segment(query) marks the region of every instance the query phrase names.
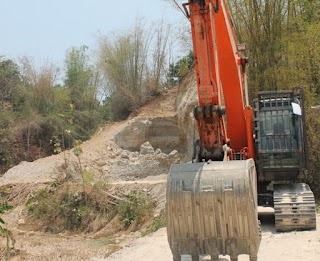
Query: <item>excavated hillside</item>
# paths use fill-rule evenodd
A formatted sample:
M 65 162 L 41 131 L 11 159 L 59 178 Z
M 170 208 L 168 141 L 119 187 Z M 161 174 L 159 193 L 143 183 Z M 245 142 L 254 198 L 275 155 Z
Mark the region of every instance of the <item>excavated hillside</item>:
M 91 173 L 93 178 L 92 183 L 105 182 L 109 187 L 108 191 L 116 196 L 122 196 L 132 192 L 137 192 L 141 191 L 150 195 L 157 201 L 156 214 L 164 209 L 165 201 L 166 176 L 172 163 L 186 161 L 190 158 L 193 136 L 193 119 L 190 113 L 197 101 L 194 72 L 190 72 L 183 78 L 179 87 L 168 88 L 141 108 L 137 114 L 122 122 L 110 122 L 101 127 L 90 140 L 81 145 L 83 152 L 80 159 L 83 171 Z M 63 252 L 59 260 L 88 260 L 91 255 L 102 257 L 106 255 L 106 247 L 95 249 L 90 249 L 85 240 L 80 244 L 81 252 L 78 248 L 79 236 L 67 236 L 66 238 L 72 242 L 69 247 L 64 243 L 57 243 L 66 237 L 37 232 L 29 232 L 34 229 L 27 224 L 28 213 L 25 203 L 40 190 L 46 188 L 50 189 L 53 184 L 61 184 L 65 182 L 81 183 L 80 165 L 78 159 L 71 150 L 60 154 L 40 159 L 33 162 L 23 162 L 7 171 L 0 179 L 0 195 L 4 195 L 15 208 L 11 211 L 2 216 L 13 233 L 17 242 L 16 247 L 24 253 L 24 260 L 57 260 L 57 252 Z M 110 234 L 112 227 L 108 226 L 95 231 L 90 237 L 97 237 L 101 235 Z M 116 249 L 124 242 L 130 241 L 138 235 L 134 234 L 122 238 L 121 234 L 114 237 L 122 242 L 113 249 Z M 34 240 L 27 240 L 31 234 Z M 71 250 L 62 251 L 62 247 Z M 57 242 L 55 248 L 52 242 Z M 77 251 L 73 250 L 77 245 Z
M 113 195 L 120 196 L 132 192 L 141 191 L 150 195 L 157 201 L 156 214 L 163 210 L 165 205 L 166 176 L 172 163 L 190 161 L 194 136 L 194 121 L 191 113 L 197 102 L 197 91 L 194 71 L 191 71 L 181 79 L 179 86 L 167 89 L 143 106 L 137 114 L 122 122 L 110 122 L 101 127 L 90 140 L 81 145 L 83 152 L 80 158 L 83 171 L 90 172 L 93 178 L 92 183 L 105 182 L 109 187 L 108 191 Z M 51 187 L 66 181 L 76 183 L 81 180 L 78 159 L 71 150 L 60 154 L 30 162 L 23 162 L 7 171 L 0 179 L 0 195 L 8 194 L 7 199 L 15 208 L 1 216 L 6 222 L 16 241 L 17 254 L 9 260 L 120 260 L 144 261 L 151 260 L 168 261 L 173 259 L 167 242 L 165 229 L 161 229 L 153 234 L 143 237 L 139 231 L 135 232 L 119 233 L 115 228 L 113 223 L 98 228 L 88 233 L 46 233 L 27 224 L 27 210 L 25 204 L 39 189 Z M 260 261 L 280 260 L 285 261 L 316 260 L 320 259 L 320 226 L 318 218 L 318 231 L 313 231 L 282 233 L 275 232 L 272 213 L 262 213 L 262 246 L 258 256 Z M 0 236 L 0 249 L 6 245 L 6 238 Z M 220 261 L 230 260 L 225 257 L 221 257 Z M 241 261 L 247 260 L 246 257 L 240 257 Z
M 180 160 L 187 161 L 191 154 L 193 127 L 193 120 L 190 114 L 197 100 L 194 73 L 190 71 L 182 80 L 181 88 L 175 87 L 166 90 L 139 110 L 138 115 L 121 122 L 110 122 L 101 127 L 90 140 L 82 144 L 83 154 L 81 158 L 85 170 L 92 172 L 95 180 L 106 180 L 110 182 L 135 180 L 161 174 L 167 174 L 171 164 Z M 71 178 L 78 179 L 78 160 L 71 150 L 60 154 L 30 162 L 23 162 L 7 171 L 0 179 L 0 186 L 11 184 L 25 184 L 30 183 L 35 184 L 52 182 L 61 179 Z

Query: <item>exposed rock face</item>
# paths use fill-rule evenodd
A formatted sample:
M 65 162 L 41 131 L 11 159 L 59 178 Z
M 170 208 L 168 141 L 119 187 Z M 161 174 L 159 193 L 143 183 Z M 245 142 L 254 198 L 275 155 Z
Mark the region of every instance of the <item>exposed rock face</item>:
M 114 139 L 115 143 L 123 149 L 133 151 L 139 151 L 141 145 L 147 141 L 155 148 L 160 148 L 163 152 L 168 153 L 176 149 L 183 155 L 183 162 L 190 161 L 192 156 L 194 139 L 198 139 L 197 130 L 194 130 L 194 124 L 193 109 L 198 103 L 198 96 L 196 82 L 195 72 L 193 69 L 186 74 L 180 81 L 178 90 L 174 102 L 175 111 L 173 115 L 157 117 L 159 112 L 155 111 L 155 115 L 152 117 L 135 118 L 128 122 L 127 126 L 117 134 L 115 135 Z
M 139 151 L 141 145 L 147 141 L 155 148 L 160 148 L 163 152 L 169 153 L 173 150 L 181 147 L 182 144 L 180 138 L 179 134 L 178 121 L 177 117 L 158 117 L 154 118 L 137 118 L 129 121 L 127 126 L 121 131 L 115 135 L 114 140 L 121 148 L 128 150 L 135 151 Z
M 61 173 L 60 169 L 63 167 L 64 161 L 59 159 L 55 160 L 52 160 L 48 158 L 44 158 L 38 160 L 34 162 L 27 162 L 23 161 L 18 165 L 8 170 L 0 180 L 0 186 L 10 184 L 33 183 L 47 183 L 52 182 L 58 179 L 58 177 Z
M 198 100 L 195 73 L 192 69 L 180 80 L 179 87 L 170 88 L 162 93 L 153 101 L 143 107 L 139 115 L 128 122 L 108 123 L 89 141 L 83 143 L 82 147 L 84 152 L 81 158 L 83 170 L 92 172 L 96 180 L 106 179 L 115 180 L 133 180 L 161 174 L 167 174 L 172 163 L 190 161 L 193 149 L 194 122 L 192 112 Z M 79 179 L 81 176 L 79 171 L 78 160 L 71 149 L 65 153 L 31 162 L 23 162 L 9 170 L 0 180 L 0 186 L 12 183 L 50 183 L 60 178 L 69 179 Z M 63 168 L 64 162 L 64 156 L 69 164 Z
M 192 160 L 193 148 L 193 140 L 198 139 L 198 131 L 194 127 L 194 122 L 193 111 L 194 107 L 198 104 L 198 95 L 197 90 L 195 70 L 192 69 L 180 80 L 179 85 L 179 94 L 177 98 L 177 114 L 179 131 L 180 139 L 181 143 L 184 144 L 185 149 L 184 153 L 184 157 L 183 161 L 186 162 Z
M 176 150 L 172 151 L 169 155 L 164 153 L 159 149 L 155 151 L 149 142 L 146 142 L 140 146 L 140 152 L 130 152 L 124 150 L 120 156 L 114 160 L 111 169 L 111 177 L 115 180 L 133 180 L 145 178 L 149 176 L 161 175 L 162 174 L 168 174 L 171 164 L 180 162 L 180 155 Z

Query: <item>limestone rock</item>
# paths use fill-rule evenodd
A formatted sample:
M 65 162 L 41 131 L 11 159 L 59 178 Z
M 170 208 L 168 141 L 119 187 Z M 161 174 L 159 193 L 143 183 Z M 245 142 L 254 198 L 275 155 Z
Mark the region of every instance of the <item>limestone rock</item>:
M 23 219 L 19 219 L 18 222 L 19 225 L 24 225 L 25 224 L 25 220 Z
M 198 97 L 196 81 L 196 76 L 194 68 L 188 72 L 179 82 L 179 93 L 177 99 L 177 105 L 178 125 L 181 142 L 184 146 L 184 159 L 182 159 L 183 163 L 191 160 L 193 152 L 193 139 L 198 140 L 198 135 L 197 130 L 195 131 L 193 112 L 194 107 L 198 105 Z M 194 138 L 194 132 L 196 136 Z
M 173 150 L 169 155 L 170 162 L 173 163 L 179 163 L 181 159 L 180 160 L 180 155 L 178 151 L 177 150 Z
M 171 151 L 180 147 L 181 143 L 178 125 L 178 120 L 176 116 L 172 116 L 168 117 L 158 117 L 146 119 L 144 118 L 139 118 L 131 120 L 127 126 L 115 135 L 114 140 L 118 146 L 125 150 L 138 151 L 141 145 L 147 141 L 155 148 L 159 148 L 163 151 L 167 153 Z
M 64 160 L 57 155 L 56 160 L 54 160 L 50 157 L 37 160 L 33 162 L 27 162 L 23 161 L 18 165 L 8 170 L 0 179 L 0 186 L 11 184 L 34 183 L 47 183 L 52 182 L 58 179 L 58 178 L 61 173 L 61 169 L 64 164 Z
M 140 155 L 154 154 L 155 150 L 154 152 L 154 149 L 151 144 L 148 141 L 144 143 L 140 146 Z
M 121 158 L 128 159 L 129 159 L 129 155 L 130 153 L 128 151 L 124 150 L 123 152 L 122 150 Z
M 137 155 L 137 152 L 128 152 L 129 156 L 127 160 L 127 158 L 119 157 L 114 160 L 110 170 L 111 175 L 114 180 L 125 180 L 129 181 L 146 178 L 146 177 L 151 176 L 159 175 L 168 173 L 170 168 L 171 164 L 179 162 L 180 158 L 180 154 L 175 150 L 170 153 L 170 155 L 163 153 L 159 150 L 155 153 L 154 149 L 148 141 L 141 146 L 141 153 Z

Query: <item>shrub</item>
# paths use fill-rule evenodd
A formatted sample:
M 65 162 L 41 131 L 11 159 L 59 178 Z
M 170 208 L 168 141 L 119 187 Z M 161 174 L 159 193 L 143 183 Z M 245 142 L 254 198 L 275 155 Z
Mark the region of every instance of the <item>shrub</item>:
M 0 217 L 0 235 L 3 234 L 7 237 L 7 242 L 6 251 L 8 256 L 10 256 L 10 250 L 13 249 L 14 249 L 14 245 L 15 241 L 11 232 L 11 231 L 1 225 L 5 225 L 5 224 L 4 220 Z M 10 206 L 6 204 L 2 204 L 1 206 L 0 204 L 0 214 L 1 214 L 8 210 L 12 209 L 12 206 Z M 1 255 L 0 257 L 1 259 Z
M 0 174 L 2 171 L 1 172 L 2 166 L 5 171 L 7 169 L 6 168 L 12 164 L 13 160 L 13 156 L 11 150 L 12 149 L 13 137 L 12 133 L 10 130 L 12 122 L 11 119 L 12 116 L 10 112 L 2 111 L 4 112 L 0 112 Z
M 135 228 L 139 226 L 149 218 L 153 215 L 154 207 L 154 203 L 151 198 L 150 196 L 146 196 L 140 193 L 128 193 L 130 194 L 126 195 L 125 199 L 121 201 L 117 207 L 117 210 L 120 216 L 121 220 L 125 223 L 126 227 L 128 227 L 132 224 L 134 223 Z
M 148 228 L 143 234 L 143 236 L 144 236 L 157 231 L 159 229 L 163 227 L 166 227 L 166 214 L 163 210 L 159 215 L 154 218 L 152 223 L 150 224 Z
M 114 93 L 111 97 L 110 110 L 111 108 L 112 119 L 116 121 L 123 120 L 125 120 L 130 114 L 133 110 L 133 106 L 131 101 L 129 97 L 121 93 L 122 94 Z
M 45 189 L 39 190 L 27 201 L 26 206 L 30 215 L 28 219 L 36 229 L 43 230 L 43 229 L 48 232 L 55 233 L 61 232 L 65 230 L 76 231 L 80 229 L 86 231 L 90 229 L 88 226 L 93 220 L 99 216 L 105 216 L 104 220 L 107 220 L 108 208 L 109 204 L 105 195 L 99 192 L 99 196 L 95 195 L 99 191 L 94 191 L 92 195 L 88 193 L 88 202 L 86 205 L 84 193 L 83 193 L 78 186 L 73 186 L 69 184 L 64 184 L 53 190 L 51 189 Z

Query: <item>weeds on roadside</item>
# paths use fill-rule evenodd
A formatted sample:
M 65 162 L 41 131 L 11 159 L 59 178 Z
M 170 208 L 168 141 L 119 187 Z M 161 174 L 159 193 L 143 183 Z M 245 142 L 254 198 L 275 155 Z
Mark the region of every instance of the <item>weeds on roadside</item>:
M 82 183 L 84 195 L 85 204 L 87 205 L 88 201 L 87 196 L 88 198 L 87 193 L 85 189 L 85 184 L 86 182 L 85 177 L 85 173 L 82 168 L 82 165 L 80 157 L 83 153 L 83 151 L 81 147 L 82 142 L 81 140 L 77 140 L 76 142 L 76 146 L 73 150 L 74 155 L 77 157 L 79 165 L 79 167 L 82 179 Z
M 163 211 L 159 213 L 159 215 L 154 218 L 152 223 L 149 226 L 145 232 L 142 232 L 142 235 L 145 236 L 154 232 L 155 232 L 161 228 L 165 227 L 166 225 L 166 213 Z
M 152 196 L 147 196 L 140 193 L 129 193 L 119 204 L 116 209 L 120 216 L 121 220 L 125 223 L 126 227 L 129 227 L 133 222 L 135 227 L 139 227 L 139 226 L 153 215 L 155 204 L 151 197 Z
M 48 232 L 55 233 L 61 232 L 66 230 L 73 231 L 81 230 L 86 231 L 91 229 L 89 225 L 92 222 L 97 218 L 102 217 L 101 220 L 107 220 L 110 205 L 107 196 L 97 190 L 94 190 L 92 186 L 86 186 L 87 197 L 86 201 L 82 186 L 66 183 L 52 189 L 43 189 L 39 190 L 27 201 L 26 206 L 29 213 L 28 222 L 31 222 L 36 229 L 44 230 Z
M 140 193 L 130 193 L 123 197 L 112 196 L 108 191 L 109 185 L 101 182 L 93 185 L 86 184 L 87 202 L 81 185 L 76 185 L 69 183 L 62 184 L 55 188 L 51 188 L 39 190 L 28 200 L 26 204 L 29 214 L 27 221 L 32 223 L 33 228 L 53 233 L 62 232 L 66 230 L 71 231 L 84 231 L 88 232 L 93 231 L 98 227 L 100 229 L 104 227 L 115 218 L 116 218 L 120 228 L 125 230 L 130 227 L 131 231 L 138 229 L 148 220 L 153 216 L 155 204 L 151 197 Z
M 5 251 L 7 256 L 10 257 L 10 251 L 15 249 L 14 248 L 15 241 L 11 232 L 11 231 L 4 227 L 5 223 L 3 219 L 0 216 L 0 236 L 1 234 L 5 235 L 5 236 L 7 240 L 6 247 Z M 2 204 L 1 206 L 0 204 L 0 214 L 2 214 L 6 211 L 12 209 L 13 207 L 6 204 Z

